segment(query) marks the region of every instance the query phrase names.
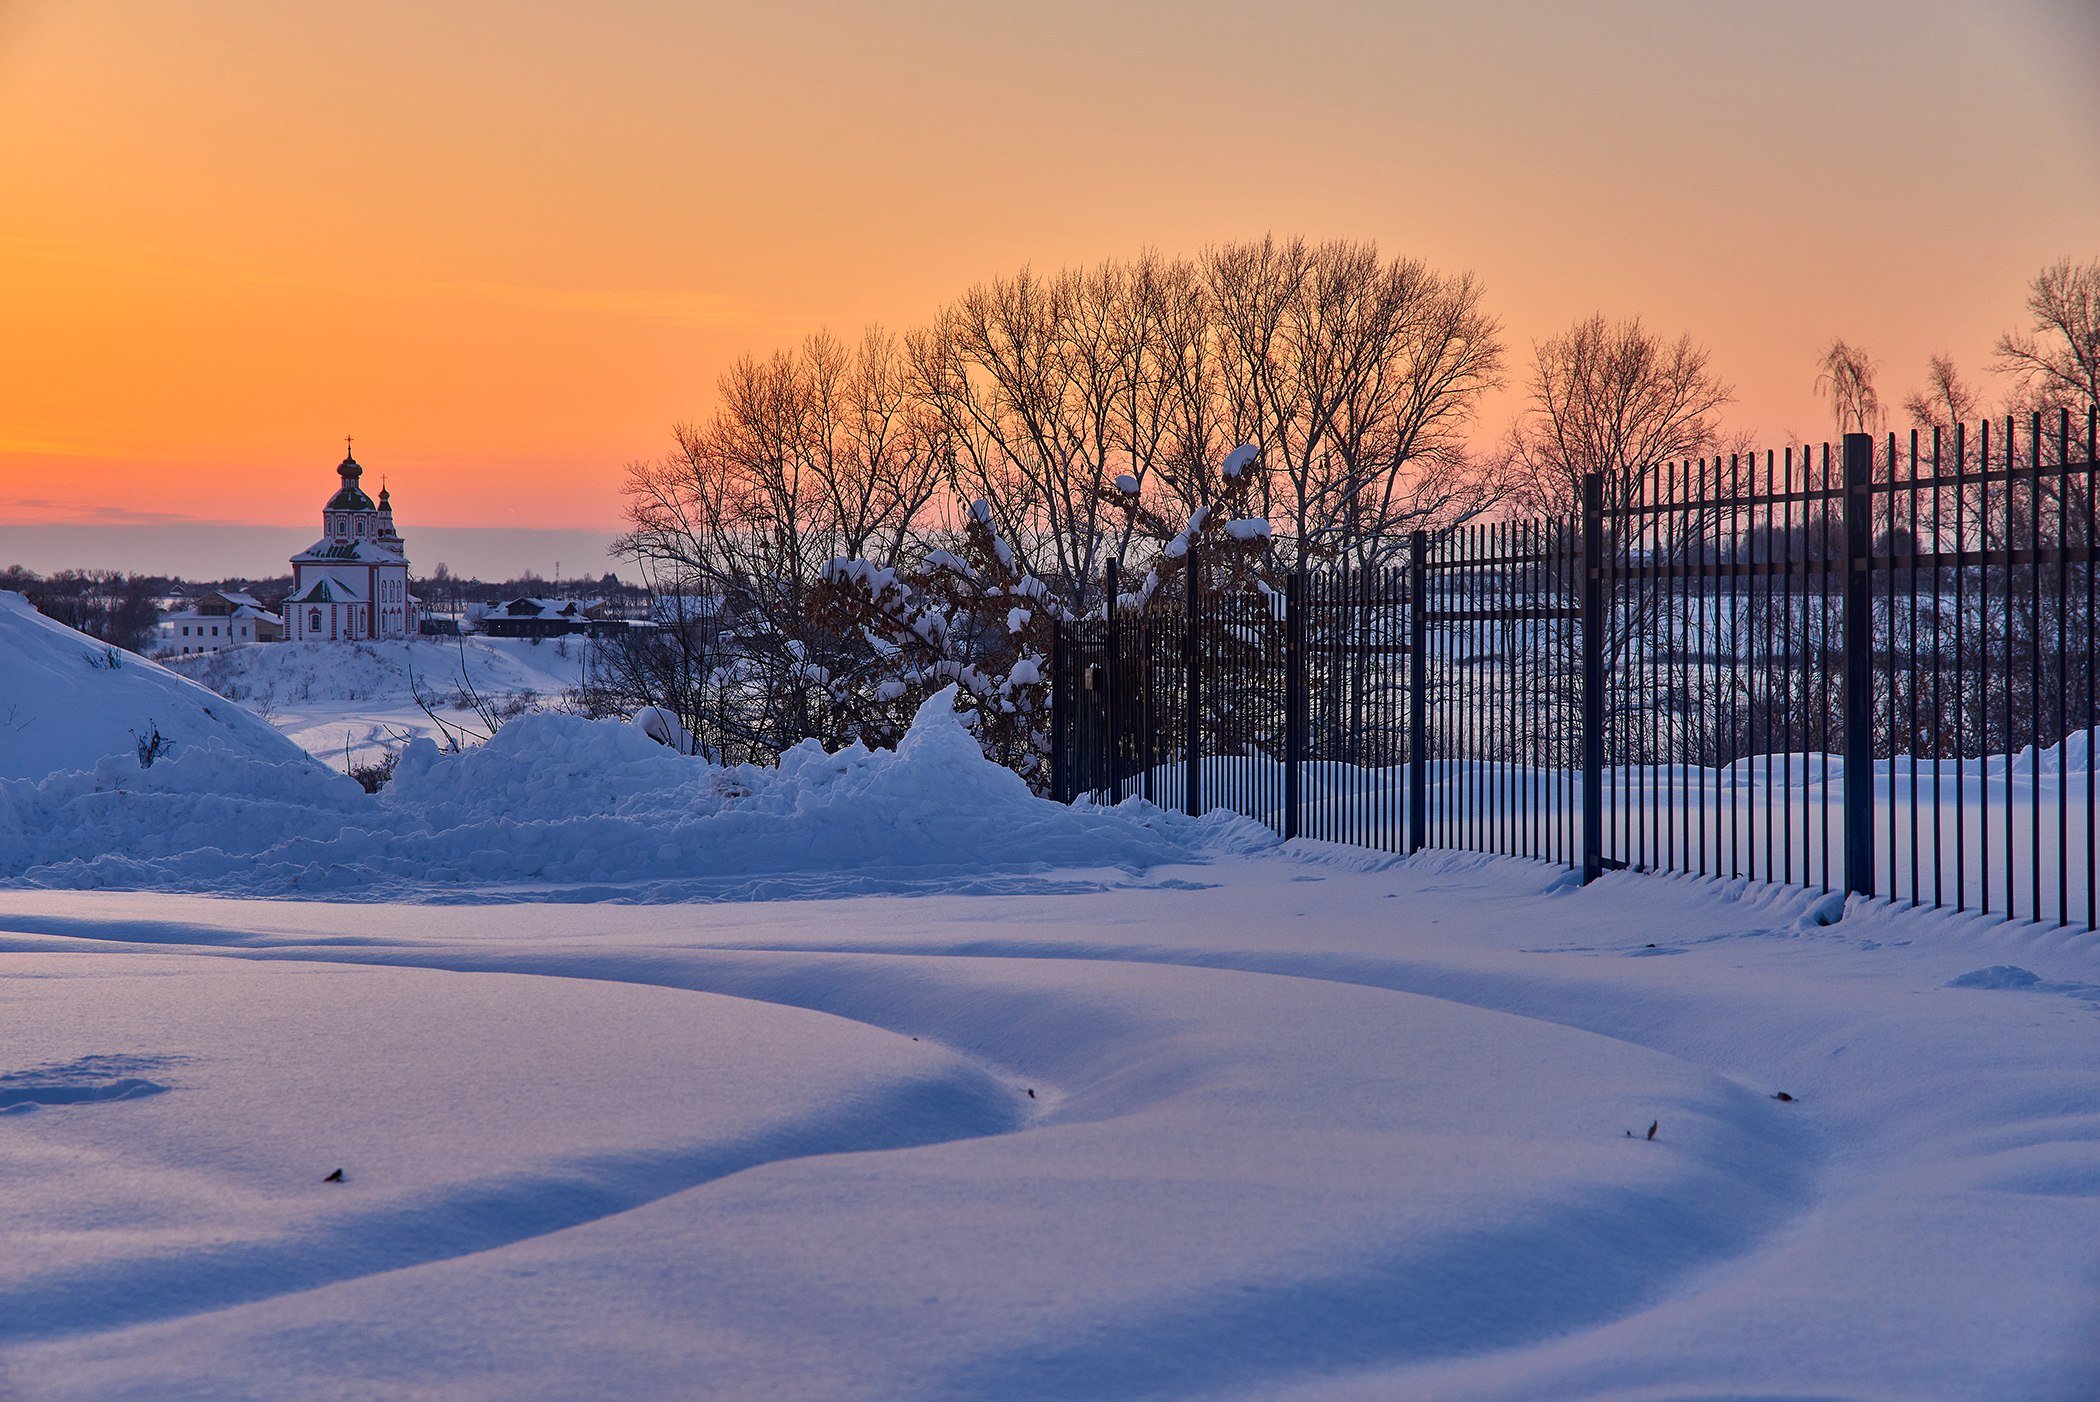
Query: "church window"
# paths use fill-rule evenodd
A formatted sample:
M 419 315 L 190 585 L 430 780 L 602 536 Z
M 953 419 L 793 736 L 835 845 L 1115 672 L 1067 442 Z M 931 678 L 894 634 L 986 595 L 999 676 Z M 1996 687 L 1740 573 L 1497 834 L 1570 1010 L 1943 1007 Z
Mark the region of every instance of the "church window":
M 318 633 L 322 625 L 321 611 L 317 608 L 309 610 L 309 631 Z

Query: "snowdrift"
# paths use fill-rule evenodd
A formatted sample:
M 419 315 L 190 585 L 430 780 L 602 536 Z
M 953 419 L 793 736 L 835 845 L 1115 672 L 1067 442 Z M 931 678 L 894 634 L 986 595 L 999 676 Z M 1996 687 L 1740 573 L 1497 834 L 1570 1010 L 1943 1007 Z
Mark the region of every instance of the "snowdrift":
M 952 706 L 952 688 L 926 702 L 896 752 L 799 745 L 776 768 L 720 767 L 675 753 L 631 726 L 556 714 L 531 714 L 506 725 L 487 745 L 451 755 L 420 739 L 406 749 L 392 783 L 373 798 L 341 776 L 204 749 L 139 770 L 132 759 L 38 782 L 0 782 L 0 883 L 61 888 L 125 888 L 374 899 L 492 887 L 623 887 L 617 894 L 664 899 L 704 895 L 753 878 L 820 877 L 829 891 L 903 890 L 1062 867 L 1141 868 L 1274 841 L 1256 825 L 1220 814 L 1195 821 L 1137 803 L 1109 809 L 1063 807 L 1034 797 L 1018 777 L 986 760 Z
M 139 742 L 158 729 L 172 758 L 217 747 L 235 758 L 262 765 L 295 765 L 309 772 L 317 768 L 297 747 L 248 710 L 155 663 L 109 646 L 42 615 L 19 593 L 0 590 L 0 779 L 39 779 L 67 771 L 95 769 L 103 760 L 137 775 Z

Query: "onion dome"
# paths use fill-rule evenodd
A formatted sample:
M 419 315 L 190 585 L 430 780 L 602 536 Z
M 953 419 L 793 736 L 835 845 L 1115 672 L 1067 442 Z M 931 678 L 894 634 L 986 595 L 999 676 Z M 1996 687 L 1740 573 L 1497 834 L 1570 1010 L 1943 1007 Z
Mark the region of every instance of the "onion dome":
M 336 469 L 343 482 L 337 492 L 326 504 L 324 510 L 375 510 L 374 502 L 361 490 L 359 482 L 363 469 L 346 450 L 346 456 Z

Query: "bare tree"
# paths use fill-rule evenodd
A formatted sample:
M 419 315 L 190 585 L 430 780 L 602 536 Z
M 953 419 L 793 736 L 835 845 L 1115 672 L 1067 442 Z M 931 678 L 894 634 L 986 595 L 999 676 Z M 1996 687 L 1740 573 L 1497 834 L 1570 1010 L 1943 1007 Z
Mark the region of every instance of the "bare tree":
M 951 467 L 958 496 L 986 502 L 1000 537 L 1011 542 L 1040 577 L 1061 581 L 1077 606 L 1107 555 L 1111 527 L 1113 408 L 1119 389 L 1107 271 L 1092 279 L 1070 271 L 1046 278 L 1025 269 L 1018 275 L 973 287 L 943 313 L 934 331 L 912 342 L 917 389 L 940 422 L 954 453 Z
M 1262 449 L 1270 486 L 1269 515 L 1289 530 L 1299 560 L 1344 559 L 1367 565 L 1383 561 L 1412 527 L 1452 524 L 1485 504 L 1478 466 L 1465 457 L 1461 441 L 1482 392 L 1499 382 L 1502 352 L 1498 325 L 1480 309 L 1480 289 L 1472 277 L 1444 278 L 1416 260 L 1385 261 L 1372 244 L 1265 240 L 1210 250 L 1204 267 L 1225 347 L 1223 386 L 1230 414 Z
M 2031 408 L 2045 412 L 2063 409 L 2077 411 L 2100 402 L 2100 260 L 2080 265 L 2063 259 L 2043 269 L 2032 279 L 2027 305 L 2031 320 L 2029 330 L 2008 332 L 1998 342 L 1993 367 L 2012 375 Z
M 1948 427 L 1969 422 L 1982 414 L 1982 392 L 1963 379 L 1952 357 L 1942 353 L 1933 355 L 1928 362 L 1927 381 L 1923 389 L 1913 391 L 1904 400 L 1904 410 L 1914 424 L 1923 427 Z
M 1565 515 L 1579 499 L 1582 478 L 1592 471 L 1603 474 L 1606 505 L 1623 509 L 1637 493 L 1644 475 L 1660 464 L 1696 457 L 1721 448 L 1720 410 L 1733 401 L 1733 389 L 1710 368 L 1709 354 L 1685 335 L 1670 344 L 1645 329 L 1638 319 L 1611 324 L 1599 313 L 1536 347 L 1529 408 L 1512 428 L 1508 446 L 1509 465 L 1524 504 L 1538 516 Z
M 720 409 L 705 425 L 679 427 L 671 456 L 629 469 L 627 534 L 620 544 L 660 591 L 706 601 L 713 630 L 700 647 L 631 647 L 600 667 L 599 706 L 647 688 L 722 755 L 762 757 L 801 737 L 889 739 L 903 716 L 905 693 L 880 690 L 908 657 L 921 685 L 952 663 L 988 677 L 1002 661 L 987 629 L 959 623 L 962 602 L 1021 588 L 1044 591 L 1069 616 L 1099 607 L 1110 560 L 1124 564 L 1126 581 L 1164 579 L 1207 530 L 1237 543 L 1217 557 L 1387 564 L 1411 528 L 1445 526 L 1483 511 L 1494 484 L 1463 444 L 1481 394 L 1501 373 L 1500 335 L 1471 276 L 1447 277 L 1362 244 L 1267 240 L 1212 249 L 1199 261 L 1140 257 L 1046 275 L 1027 270 L 968 289 L 929 328 L 898 339 L 874 330 L 853 350 L 821 332 L 794 351 L 739 361 L 722 377 Z M 886 623 L 837 602 L 869 580 Z M 1000 557 L 971 576 L 940 565 L 974 552 Z M 935 630 L 915 642 L 893 636 L 898 621 Z
M 833 637 L 811 621 L 807 593 L 829 560 L 875 554 L 893 558 L 915 547 L 914 526 L 939 488 L 949 456 L 943 428 L 913 395 L 910 370 L 894 338 L 876 329 L 851 351 L 824 332 L 810 337 L 797 352 L 737 361 L 721 378 L 721 407 L 705 426 L 680 425 L 672 455 L 630 467 L 626 493 L 629 530 L 616 548 L 641 566 L 660 595 L 691 601 L 708 622 L 706 635 L 634 652 L 632 672 L 684 679 L 655 700 L 689 719 L 703 706 L 718 719 L 708 743 L 729 758 L 766 758 L 807 735 L 838 739 L 844 713 L 829 677 L 850 641 Z M 736 645 L 723 649 L 716 630 L 728 628 Z M 696 657 L 725 653 L 696 673 Z
M 1819 358 L 1816 390 L 1831 401 L 1837 437 L 1852 433 L 1877 433 L 1884 427 L 1885 417 L 1875 383 L 1878 366 L 1863 349 L 1835 337 Z

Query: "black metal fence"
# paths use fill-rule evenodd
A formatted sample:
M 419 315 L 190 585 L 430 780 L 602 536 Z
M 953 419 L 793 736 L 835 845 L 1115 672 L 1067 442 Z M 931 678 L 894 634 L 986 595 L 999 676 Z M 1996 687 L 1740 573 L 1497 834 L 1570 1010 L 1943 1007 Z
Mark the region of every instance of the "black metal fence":
M 1617 866 L 1787 883 L 2088 927 L 2099 925 L 2092 742 L 2096 722 L 2096 468 L 2100 415 L 1962 429 L 1663 465 L 1630 481 L 1586 480 L 1579 517 L 1471 526 L 1408 539 L 1394 568 L 1293 574 L 1281 590 L 1211 596 L 1191 582 L 1183 598 L 1063 629 L 1054 661 L 1053 765 L 1059 797 L 1142 798 L 1195 813 L 1222 806 L 1295 835 L 1406 852 L 1432 846 L 1538 857 L 1594 875 Z

